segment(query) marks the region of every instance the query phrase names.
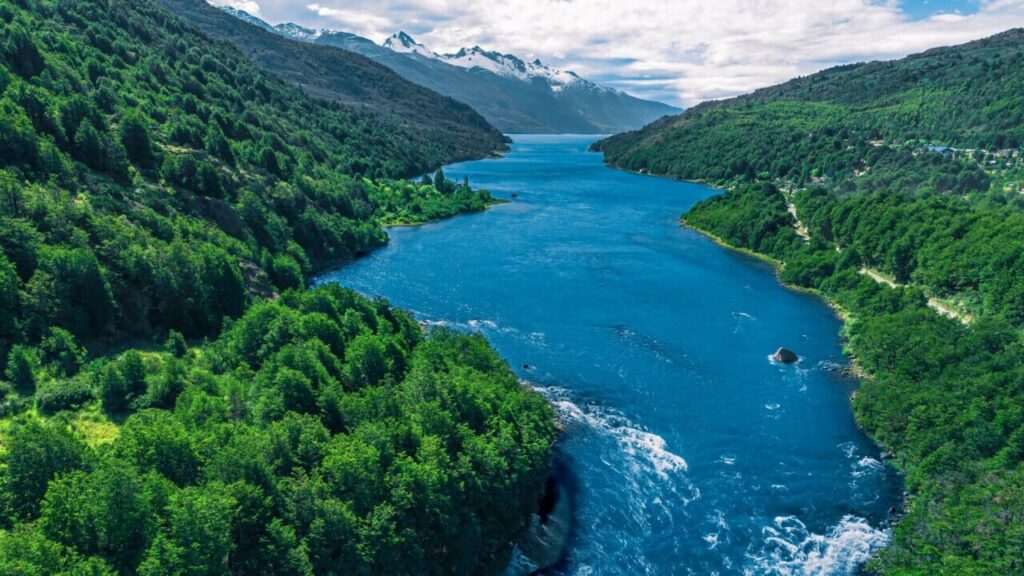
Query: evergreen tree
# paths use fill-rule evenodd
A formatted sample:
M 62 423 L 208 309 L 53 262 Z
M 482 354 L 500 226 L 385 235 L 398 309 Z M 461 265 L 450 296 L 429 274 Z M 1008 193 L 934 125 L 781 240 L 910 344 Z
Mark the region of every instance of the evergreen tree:
M 122 118 L 120 128 L 120 141 L 127 153 L 128 158 L 133 162 L 141 166 L 148 166 L 152 159 L 153 152 L 147 119 L 137 110 L 131 110 Z

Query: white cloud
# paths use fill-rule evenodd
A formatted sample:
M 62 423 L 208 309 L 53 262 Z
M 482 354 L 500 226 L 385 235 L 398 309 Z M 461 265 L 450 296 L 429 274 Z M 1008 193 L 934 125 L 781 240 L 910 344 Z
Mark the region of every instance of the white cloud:
M 840 63 L 894 58 L 936 46 L 960 43 L 1024 25 L 1024 0 L 980 0 L 972 14 L 946 13 L 919 20 L 910 19 L 898 0 L 502 0 L 321 0 L 314 5 L 286 0 L 259 0 L 265 17 L 274 22 L 287 21 L 343 29 L 377 40 L 402 29 L 436 50 L 449 51 L 475 44 L 500 51 L 539 57 L 549 63 L 642 96 L 656 97 L 688 105 L 704 100 L 742 93 Z M 256 3 L 238 0 L 216 0 L 234 5 Z
M 369 36 L 391 35 L 389 28 L 393 22 L 389 18 L 377 16 L 371 12 L 363 10 L 354 10 L 330 7 L 314 3 L 308 5 L 307 8 L 321 17 L 328 18 L 344 26 L 345 30 L 358 30 L 361 34 Z
M 210 0 L 210 3 L 219 6 L 229 6 L 236 9 L 244 11 L 252 15 L 257 16 L 261 15 L 261 7 L 255 0 Z

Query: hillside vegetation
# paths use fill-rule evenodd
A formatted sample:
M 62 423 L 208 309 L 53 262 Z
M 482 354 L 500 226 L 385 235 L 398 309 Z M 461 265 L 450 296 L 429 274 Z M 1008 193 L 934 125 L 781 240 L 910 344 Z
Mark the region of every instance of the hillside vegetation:
M 889 183 L 873 172 L 884 172 L 887 177 L 917 180 L 912 185 L 939 192 L 966 192 L 987 189 L 987 183 L 975 181 L 982 176 L 957 164 L 934 167 L 935 160 L 915 158 L 913 144 L 990 150 L 1015 149 L 1024 144 L 1024 29 L 1015 29 L 994 37 L 951 48 L 938 48 L 902 60 L 843 66 L 737 98 L 701 104 L 678 116 L 666 118 L 641 130 L 615 136 L 596 144 L 612 165 L 692 180 L 781 179 L 801 185 L 824 179 L 839 190 L 885 188 Z
M 958 47 L 938 49 L 897 61 L 841 67 L 742 97 L 698 106 L 683 115 L 597 144 L 614 166 L 726 185 L 731 191 L 697 204 L 683 220 L 734 245 L 769 255 L 783 263 L 780 275 L 785 282 L 822 292 L 848 312 L 848 349 L 868 375 L 853 402 L 858 422 L 882 444 L 905 474 L 910 499 L 890 546 L 868 565 L 870 571 L 888 574 L 1024 574 L 1024 298 L 1024 203 L 1021 196 L 1021 152 L 1024 130 L 1024 32 L 1016 30 Z M 929 308 L 929 301 L 956 311 L 960 319 L 946 317 Z M 875 281 L 888 276 L 900 288 Z
M 490 197 L 447 182 L 435 186 L 387 179 L 431 167 L 414 140 L 368 111 L 312 99 L 261 71 L 228 46 L 213 43 L 149 2 L 34 3 L 30 11 L 5 2 L 6 61 L 0 72 L 3 166 L 0 170 L 1 275 L 10 295 L 4 300 L 10 321 L 0 346 L 22 339 L 36 341 L 57 324 L 81 338 L 98 341 L 179 331 L 191 338 L 214 334 L 223 317 L 239 316 L 252 297 L 302 286 L 312 272 L 344 261 L 387 241 L 377 222 L 393 219 L 393 211 L 438 217 L 482 209 Z
M 229 43 L 263 69 L 316 97 L 343 103 L 377 115 L 412 141 L 415 152 L 427 163 L 401 175 L 423 172 L 439 164 L 484 157 L 507 149 L 506 138 L 471 107 L 404 79 L 387 67 L 354 52 L 293 41 L 242 21 L 210 5 L 204 0 L 155 0 L 170 12 L 192 23 L 208 37 Z
M 425 335 L 407 314 L 335 287 L 306 290 L 311 275 L 386 243 L 381 223 L 415 223 L 484 209 L 493 199 L 438 174 L 415 183 L 402 179 L 469 151 L 437 139 L 369 106 L 315 99 L 148 0 L 0 0 L 0 573 L 117 575 L 474 573 L 499 562 L 543 488 L 555 432 L 551 410 L 541 398 L 522 387 L 482 338 L 437 331 Z

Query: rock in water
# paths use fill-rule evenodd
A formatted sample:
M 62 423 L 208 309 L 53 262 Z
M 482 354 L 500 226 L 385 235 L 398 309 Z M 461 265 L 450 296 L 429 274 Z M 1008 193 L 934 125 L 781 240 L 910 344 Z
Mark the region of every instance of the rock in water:
M 559 564 L 566 552 L 571 531 L 572 511 L 571 497 L 564 479 L 557 472 L 548 478 L 544 493 L 538 505 L 538 512 L 531 516 L 529 528 L 519 538 L 518 545 L 521 552 L 535 567 L 532 573 L 549 569 Z
M 773 355 L 773 359 L 776 361 L 789 364 L 797 362 L 800 358 L 794 352 L 784 347 L 780 347 Z

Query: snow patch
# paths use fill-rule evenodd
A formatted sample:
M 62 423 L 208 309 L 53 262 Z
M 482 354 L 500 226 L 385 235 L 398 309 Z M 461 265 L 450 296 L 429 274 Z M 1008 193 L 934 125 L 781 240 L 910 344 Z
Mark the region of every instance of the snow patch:
M 546 65 L 538 59 L 528 62 L 513 55 L 486 50 L 478 46 L 463 48 L 454 53 L 440 54 L 433 51 L 404 32 L 399 32 L 388 38 L 384 43 L 384 47 L 403 54 L 415 54 L 466 69 L 481 69 L 503 77 L 529 82 L 538 80 L 545 82 L 553 92 L 560 92 L 570 87 L 616 94 L 615 90 L 597 85 L 582 78 L 573 72 L 560 70 Z

